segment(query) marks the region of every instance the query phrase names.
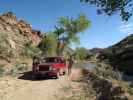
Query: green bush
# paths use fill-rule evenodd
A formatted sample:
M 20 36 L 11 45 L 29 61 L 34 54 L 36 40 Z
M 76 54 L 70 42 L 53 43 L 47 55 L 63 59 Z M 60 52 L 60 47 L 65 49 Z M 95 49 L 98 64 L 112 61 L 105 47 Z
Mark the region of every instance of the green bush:
M 82 47 L 80 48 L 76 48 L 75 52 L 75 56 L 74 54 L 76 60 L 85 60 L 86 59 L 88 54 L 86 49 Z
M 39 55 L 41 52 L 41 50 L 35 45 L 31 42 L 27 42 L 29 43 L 26 43 L 24 48 L 22 52 L 22 55 L 30 58 L 34 57 L 35 55 Z
M 8 39 L 9 39 L 7 34 L 5 33 L 0 33 L 0 58 L 4 59 L 8 59 L 14 56 L 14 53 L 11 47 L 10 46 Z
M 112 66 L 102 63 L 98 63 L 97 65 L 93 70 L 93 71 L 96 75 L 101 76 L 108 79 L 112 79 L 121 80 L 122 78 L 122 73 L 117 70 L 114 70 Z
M 5 71 L 4 66 L 5 65 L 0 65 L 0 77 L 2 77 L 3 76 Z
M 133 83 L 132 81 L 129 85 L 128 91 L 132 96 L 133 94 Z
M 39 47 L 43 54 L 44 55 L 50 56 L 54 56 L 58 54 L 59 53 L 59 54 L 62 53 L 58 51 L 61 49 L 59 48 L 57 48 L 57 46 L 58 42 L 56 38 L 58 37 L 56 35 L 52 33 L 48 33 L 46 37 L 45 36 L 43 37 L 41 43 L 40 41 Z
M 28 65 L 25 63 L 17 63 L 17 65 L 16 63 L 12 69 L 11 68 L 10 75 L 15 76 L 16 76 L 23 72 L 28 70 Z

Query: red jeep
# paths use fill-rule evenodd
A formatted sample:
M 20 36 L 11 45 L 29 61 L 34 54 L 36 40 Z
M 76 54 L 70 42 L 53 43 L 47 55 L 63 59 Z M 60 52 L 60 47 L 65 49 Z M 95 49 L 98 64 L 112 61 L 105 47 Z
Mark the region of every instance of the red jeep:
M 36 78 L 39 78 L 41 76 L 53 77 L 57 78 L 61 75 L 63 75 L 67 72 L 67 68 L 65 63 L 65 59 L 62 57 L 47 57 L 39 59 L 40 58 L 35 57 L 34 59 L 33 57 L 33 64 L 32 68 L 33 74 Z

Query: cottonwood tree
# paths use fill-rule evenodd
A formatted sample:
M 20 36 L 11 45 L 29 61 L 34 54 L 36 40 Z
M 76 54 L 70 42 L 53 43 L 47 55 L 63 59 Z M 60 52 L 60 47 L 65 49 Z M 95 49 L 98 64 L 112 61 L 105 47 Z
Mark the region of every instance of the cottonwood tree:
M 104 14 L 110 16 L 117 13 L 120 15 L 123 21 L 128 21 L 128 19 L 132 16 L 133 10 L 133 1 L 131 0 L 80 0 L 80 1 L 89 5 L 94 5 L 98 8 L 97 9 L 98 14 Z
M 57 36 L 51 32 L 47 33 L 49 34 L 43 36 L 42 40 L 39 45 L 38 47 L 41 49 L 43 56 L 55 56 L 56 55 L 57 43 L 57 39 L 56 38 Z
M 61 51 L 62 51 L 72 43 L 77 43 L 81 42 L 79 40 L 78 34 L 82 32 L 86 29 L 87 29 L 88 25 L 89 27 L 91 22 L 86 18 L 87 17 L 83 14 L 81 14 L 76 18 L 63 17 L 59 18 L 58 22 L 58 26 L 56 28 L 54 32 L 58 37 L 58 50 L 59 52 L 57 53 L 61 53 Z M 62 44 L 61 48 L 60 45 L 60 44 Z
M 56 55 L 61 55 L 65 49 L 69 47 L 71 43 L 79 43 L 79 39 L 78 34 L 82 32 L 89 26 L 90 26 L 90 22 L 86 17 L 84 14 L 81 14 L 76 18 L 63 17 L 59 18 L 57 25 L 55 28 L 56 29 L 52 32 L 46 34 L 48 35 L 44 35 L 43 39 L 42 40 L 39 45 L 39 47 L 42 51 L 44 56 L 50 56 L 48 55 L 52 56 L 58 54 Z

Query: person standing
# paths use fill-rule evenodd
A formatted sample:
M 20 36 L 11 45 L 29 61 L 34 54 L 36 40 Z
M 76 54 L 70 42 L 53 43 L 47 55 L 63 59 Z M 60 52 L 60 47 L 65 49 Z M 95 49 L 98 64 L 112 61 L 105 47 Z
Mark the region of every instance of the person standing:
M 70 75 L 72 70 L 73 62 L 73 61 L 71 54 L 68 60 L 68 75 Z

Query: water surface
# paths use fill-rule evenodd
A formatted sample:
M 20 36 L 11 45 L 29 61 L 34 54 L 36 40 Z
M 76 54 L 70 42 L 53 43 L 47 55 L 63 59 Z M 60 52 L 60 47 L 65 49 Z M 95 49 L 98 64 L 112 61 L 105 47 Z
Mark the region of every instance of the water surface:
M 96 63 L 90 62 L 81 62 L 77 63 L 73 66 L 77 67 L 81 67 L 86 69 L 91 70 L 96 67 Z

